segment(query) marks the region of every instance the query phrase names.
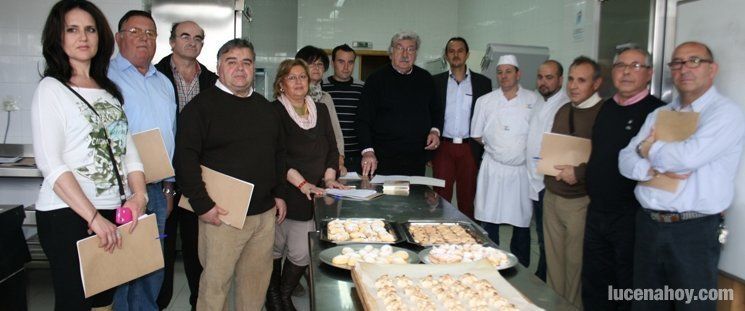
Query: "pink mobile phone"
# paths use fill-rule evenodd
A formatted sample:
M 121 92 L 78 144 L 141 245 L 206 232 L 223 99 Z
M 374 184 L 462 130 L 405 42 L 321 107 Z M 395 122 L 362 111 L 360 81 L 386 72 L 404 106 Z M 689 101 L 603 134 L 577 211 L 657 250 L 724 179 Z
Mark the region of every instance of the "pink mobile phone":
M 115 220 L 117 224 L 121 225 L 129 222 L 133 219 L 131 210 L 129 208 L 125 207 L 120 207 L 116 209 Z

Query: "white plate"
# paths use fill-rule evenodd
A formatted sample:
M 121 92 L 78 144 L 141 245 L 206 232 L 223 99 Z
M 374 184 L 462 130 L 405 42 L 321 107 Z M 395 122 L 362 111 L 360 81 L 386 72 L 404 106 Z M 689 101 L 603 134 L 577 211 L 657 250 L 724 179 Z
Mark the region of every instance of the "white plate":
M 342 265 L 334 264 L 332 261 L 335 256 L 340 255 L 344 247 L 349 247 L 356 251 L 361 249 L 368 245 L 371 245 L 374 249 L 379 249 L 383 246 L 379 244 L 346 244 L 348 245 L 340 245 L 323 250 L 319 255 L 321 261 L 329 265 L 343 269 L 350 270 L 352 269 L 352 266 L 346 265 Z M 408 263 L 414 264 L 419 263 L 419 258 L 416 252 L 403 248 L 393 246 L 392 250 L 394 253 L 398 251 L 404 251 L 409 254 Z
M 513 267 L 517 265 L 518 261 L 517 257 L 511 253 L 499 249 L 496 250 L 503 253 L 507 256 L 508 261 L 507 263 L 495 267 L 499 270 L 507 269 Z M 426 264 L 436 264 L 431 262 L 429 258 L 429 254 L 433 247 L 428 247 L 419 252 L 419 257 L 422 262 Z

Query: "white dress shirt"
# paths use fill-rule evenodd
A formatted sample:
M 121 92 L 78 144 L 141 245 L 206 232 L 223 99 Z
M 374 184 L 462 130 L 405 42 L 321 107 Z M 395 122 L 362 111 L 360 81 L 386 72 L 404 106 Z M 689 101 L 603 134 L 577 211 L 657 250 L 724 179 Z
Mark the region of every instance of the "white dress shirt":
M 540 158 L 540 152 L 543 135 L 546 132 L 550 132 L 553 125 L 555 115 L 559 108 L 570 101 L 564 90 L 560 89 L 553 95 L 546 100 L 539 94 L 531 112 L 528 136 L 527 141 L 527 155 L 526 159 L 530 185 L 529 194 L 530 199 L 534 201 L 538 201 L 538 193 L 545 188 L 544 181 L 544 175 L 537 172 L 537 164 Z
M 471 74 L 470 70 L 466 70 L 465 79 L 459 83 L 455 80 L 454 76 L 450 70 L 449 73 L 447 87 L 445 113 L 443 133 L 443 137 L 454 138 L 468 138 L 470 131 L 470 121 L 472 101 L 473 94 L 471 80 Z
M 689 106 L 692 110 L 700 114 L 696 132 L 686 140 L 678 142 L 667 142 L 657 141 L 651 146 L 648 159 L 641 158 L 636 151 L 637 145 L 649 136 L 660 110 L 682 110 L 678 97 L 672 103 L 659 108 L 649 115 L 639 132 L 619 154 L 619 169 L 622 175 L 634 180 L 645 181 L 653 178 L 647 173 L 651 167 L 659 172 L 690 173 L 688 178 L 680 181 L 675 193 L 645 186 L 637 185 L 635 195 L 642 206 L 647 209 L 671 212 L 697 212 L 705 214 L 717 214 L 727 209 L 733 200 L 735 181 L 738 165 L 743 151 L 745 131 L 745 118 L 739 105 L 718 93 L 715 87 L 711 87 L 708 91 Z

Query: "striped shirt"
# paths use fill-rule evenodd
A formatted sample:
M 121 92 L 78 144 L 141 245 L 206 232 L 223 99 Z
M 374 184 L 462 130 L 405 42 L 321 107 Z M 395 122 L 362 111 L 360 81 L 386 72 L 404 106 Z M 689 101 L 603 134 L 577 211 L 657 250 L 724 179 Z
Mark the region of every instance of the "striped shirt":
M 359 82 L 352 79 L 346 82 L 342 82 L 334 80 L 333 76 L 329 76 L 328 78 L 322 81 L 322 90 L 328 93 L 332 97 L 340 124 L 344 139 L 345 155 L 350 156 L 359 156 L 360 150 L 357 133 L 356 122 L 358 105 L 364 84 L 363 82 Z

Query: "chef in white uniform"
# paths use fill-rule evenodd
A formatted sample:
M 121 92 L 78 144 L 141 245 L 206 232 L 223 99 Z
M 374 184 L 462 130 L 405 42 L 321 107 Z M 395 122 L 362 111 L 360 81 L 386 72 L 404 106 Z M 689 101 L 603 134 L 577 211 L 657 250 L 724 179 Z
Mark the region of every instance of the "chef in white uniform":
M 475 218 L 482 222 L 482 226 L 494 242 L 499 243 L 499 224 L 508 224 L 514 226 L 510 249 L 518 258 L 521 265 L 528 266 L 530 259 L 530 222 L 532 215 L 532 206 L 529 196 L 529 178 L 526 166 L 526 147 L 531 109 L 537 98 L 533 91 L 522 88 L 519 84 L 520 74 L 518 62 L 514 55 L 504 55 L 499 58 L 497 69 L 497 78 L 499 82 L 499 88 L 479 98 L 475 106 L 471 128 L 471 136 L 484 145 L 485 149 L 477 181 L 477 189 L 475 201 Z

